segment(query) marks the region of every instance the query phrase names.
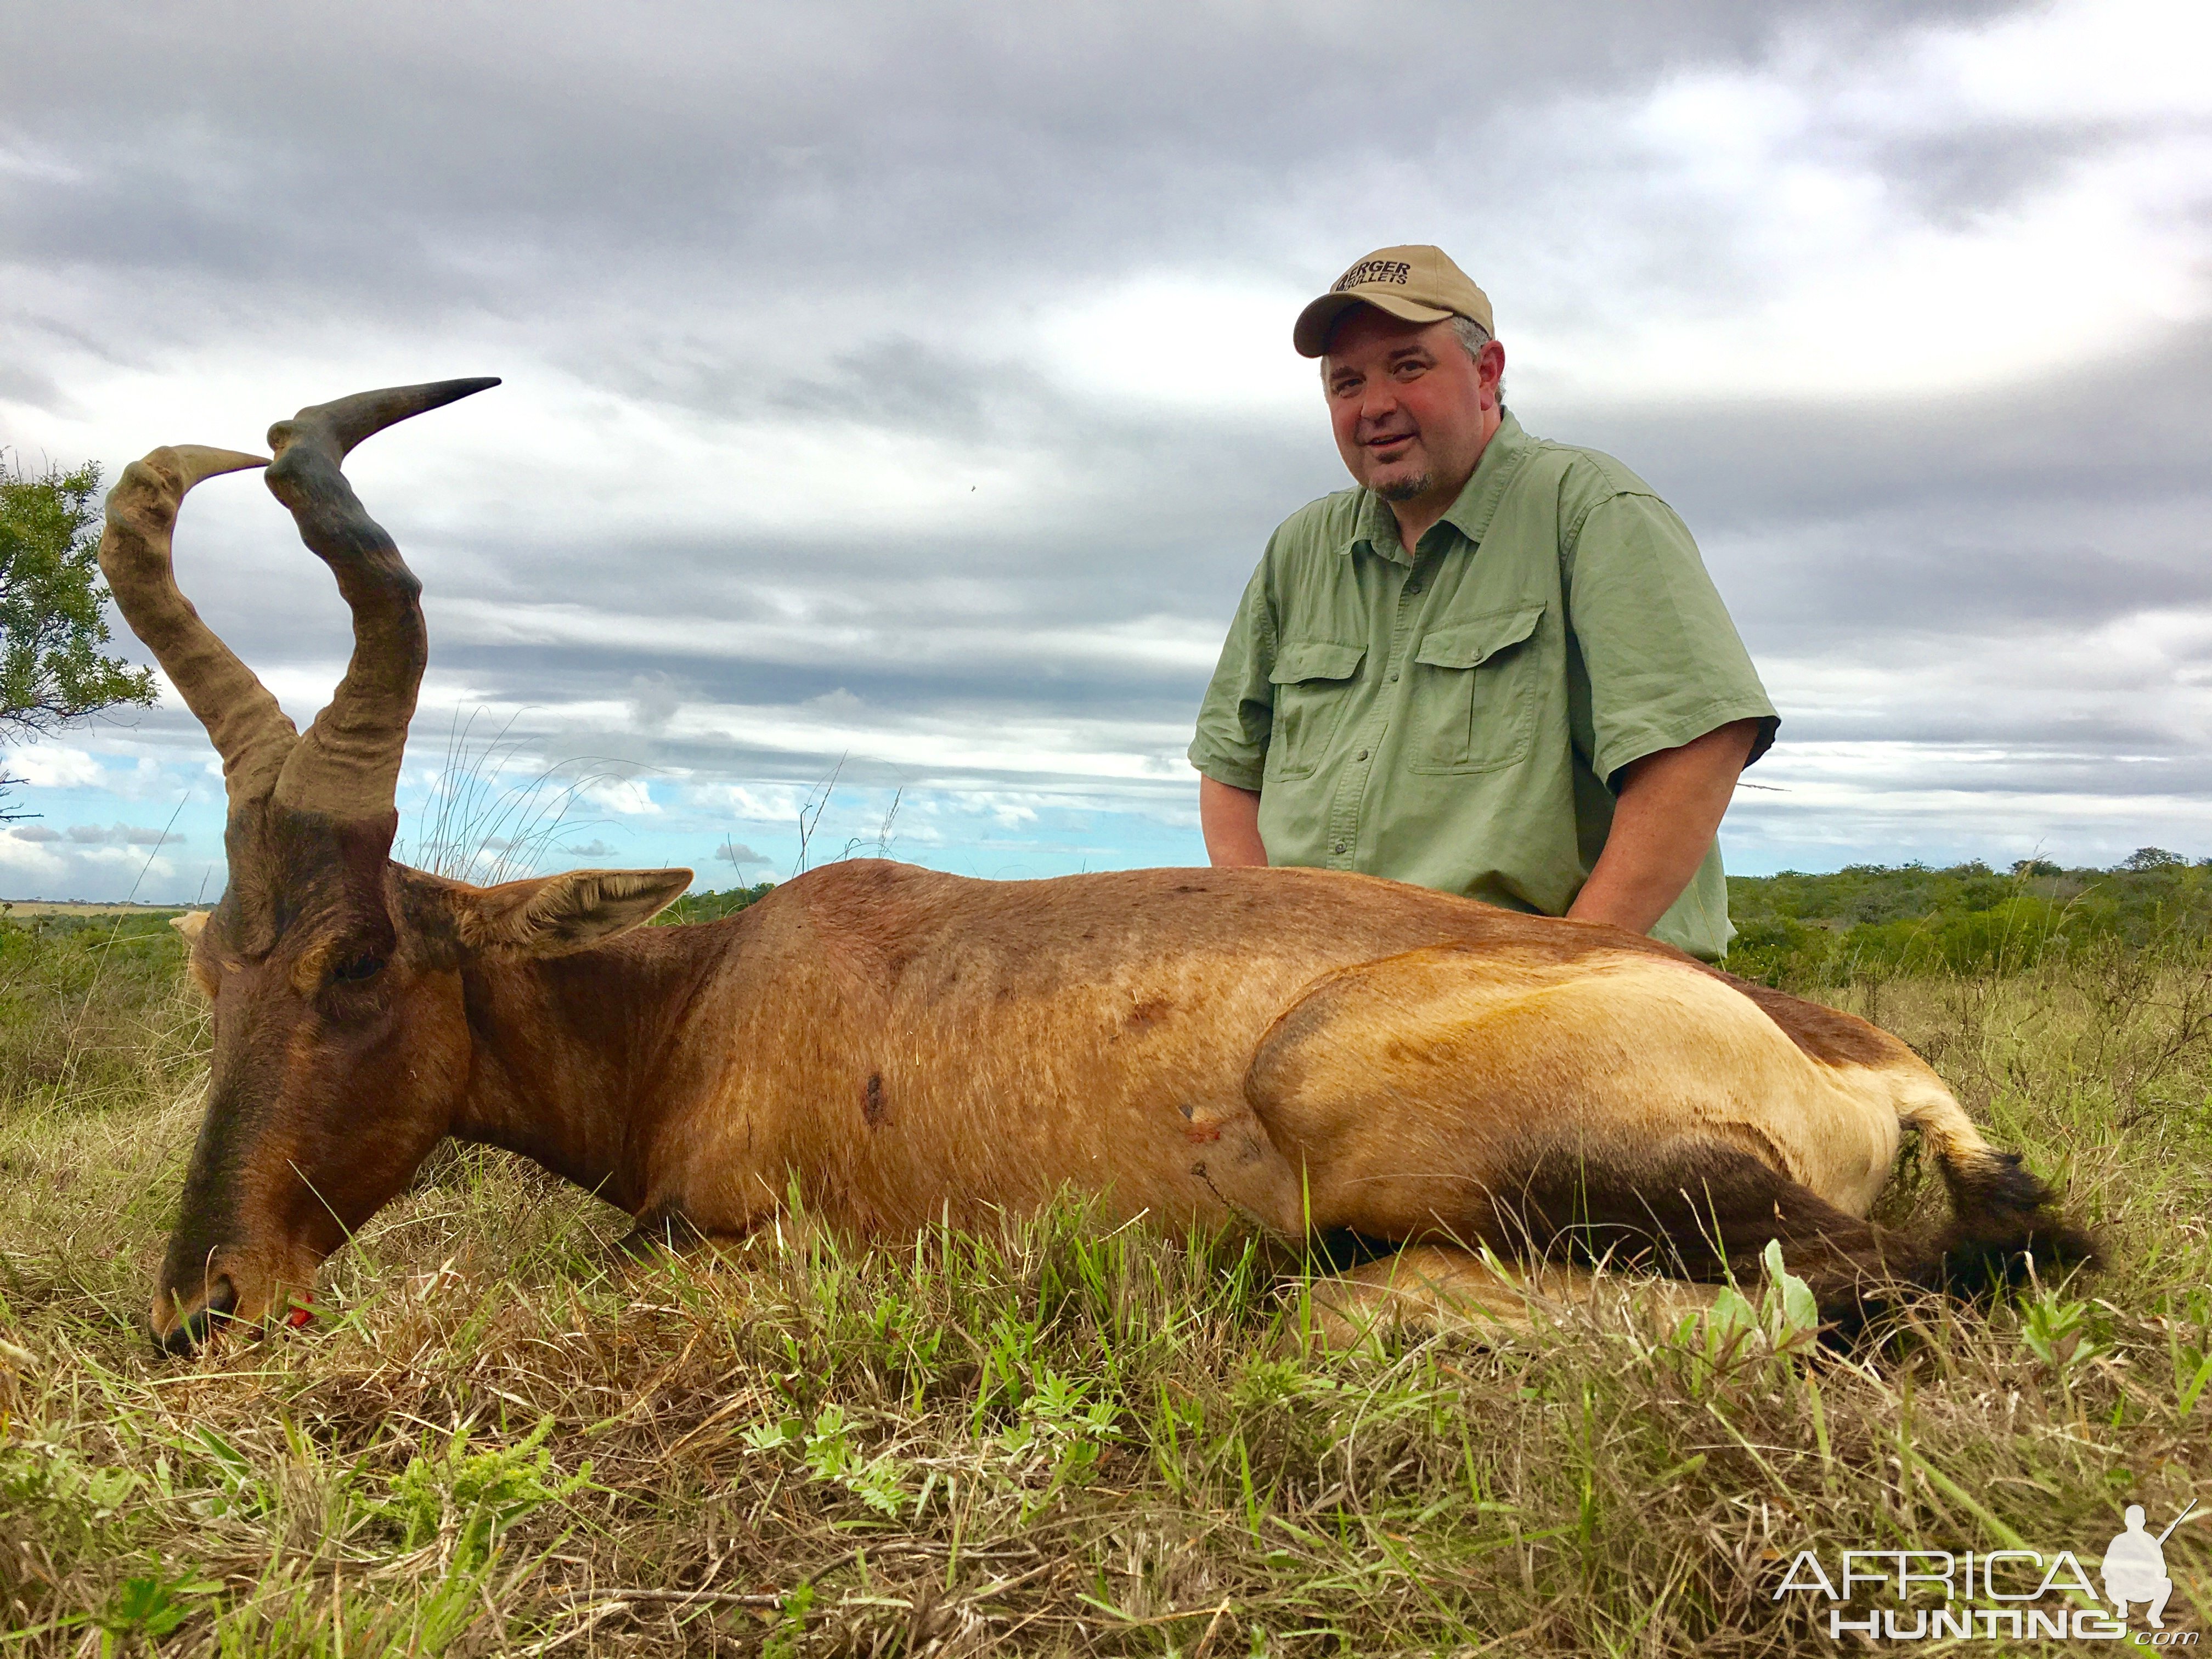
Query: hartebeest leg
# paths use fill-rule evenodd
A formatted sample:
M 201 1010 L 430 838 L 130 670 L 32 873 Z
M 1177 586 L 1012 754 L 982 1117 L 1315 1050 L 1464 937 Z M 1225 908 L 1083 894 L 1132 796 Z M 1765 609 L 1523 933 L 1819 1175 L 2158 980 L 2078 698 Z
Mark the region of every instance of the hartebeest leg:
M 1683 1315 L 1710 1306 L 1718 1287 L 1665 1279 L 1624 1277 L 1556 1262 L 1522 1266 L 1448 1245 L 1418 1245 L 1351 1269 L 1339 1279 L 1316 1284 L 1313 1298 L 1322 1334 L 1333 1346 L 1352 1346 L 1395 1326 L 1411 1325 L 1447 1331 L 1527 1333 L 1574 1315 L 1621 1311 L 1661 1328 L 1672 1327 Z

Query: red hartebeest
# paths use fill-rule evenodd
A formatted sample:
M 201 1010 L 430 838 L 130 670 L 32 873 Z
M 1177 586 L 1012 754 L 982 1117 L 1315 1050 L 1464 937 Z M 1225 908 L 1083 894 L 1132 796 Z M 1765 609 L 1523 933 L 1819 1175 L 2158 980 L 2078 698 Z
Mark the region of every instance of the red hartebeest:
M 479 889 L 392 862 L 397 772 L 427 650 L 417 582 L 340 472 L 346 452 L 380 428 L 495 383 L 471 380 L 368 393 L 307 410 L 270 429 L 274 460 L 198 447 L 161 448 L 126 469 L 112 495 L 100 558 L 123 613 L 210 734 L 227 777 L 228 888 L 191 937 L 191 970 L 214 1003 L 208 1106 L 151 1315 L 156 1340 L 185 1349 L 216 1318 L 258 1322 L 308 1290 L 320 1261 L 401 1188 L 445 1135 L 513 1147 L 633 1213 L 641 1236 L 742 1237 L 798 1190 L 817 1219 L 866 1238 L 1030 1209 L 1073 1188 L 1115 1215 L 1227 1223 L 1354 1244 L 1372 1256 L 1346 1294 L 1378 1296 L 1397 1267 L 1475 1304 L 1508 1307 L 1497 1261 L 1595 1249 L 1706 1279 L 1752 1262 L 1769 1238 L 1844 1312 L 1870 1271 L 1929 1284 L 2008 1273 L 2028 1251 L 2063 1263 L 2089 1252 L 2015 1158 L 1989 1148 L 1940 1080 L 1901 1042 L 1861 1020 L 1729 978 L 1670 949 L 1613 928 L 1528 916 L 1364 876 L 1306 870 L 1157 870 L 993 884 L 872 860 L 818 868 L 725 922 L 672 929 L 641 927 L 689 885 L 690 871 L 580 872 Z M 169 538 L 183 495 L 204 477 L 259 465 L 353 611 L 355 652 L 329 705 L 303 735 L 177 590 Z M 1949 1184 L 1956 1219 L 1937 1239 L 1887 1239 L 1863 1219 L 1892 1169 L 1904 1125 L 1919 1129 Z

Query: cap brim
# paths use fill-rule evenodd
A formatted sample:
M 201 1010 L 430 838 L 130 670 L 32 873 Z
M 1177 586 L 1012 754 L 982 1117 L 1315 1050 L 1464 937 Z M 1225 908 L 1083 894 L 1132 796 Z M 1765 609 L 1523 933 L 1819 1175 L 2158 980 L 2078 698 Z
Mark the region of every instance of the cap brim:
M 1310 359 L 1323 356 L 1330 331 L 1343 313 L 1355 306 L 1367 305 L 1404 321 L 1425 324 L 1440 322 L 1455 314 L 1450 311 L 1414 302 L 1395 295 L 1349 291 L 1321 296 L 1304 307 L 1294 325 L 1293 343 L 1299 355 Z

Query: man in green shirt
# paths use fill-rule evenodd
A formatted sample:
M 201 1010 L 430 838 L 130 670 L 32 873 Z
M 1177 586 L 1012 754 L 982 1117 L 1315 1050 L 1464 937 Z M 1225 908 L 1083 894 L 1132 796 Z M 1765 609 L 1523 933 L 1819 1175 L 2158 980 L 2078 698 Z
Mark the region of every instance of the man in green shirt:
M 1318 358 L 1337 446 L 1358 486 L 1307 505 L 1277 529 L 1245 592 L 1200 712 L 1189 757 L 1200 774 L 1201 822 L 1212 863 L 1297 865 L 1358 870 L 1464 894 L 1517 910 L 1619 924 L 1715 960 L 1732 935 L 1716 833 L 1741 771 L 1770 746 L 1778 720 L 1686 527 L 1644 482 L 1607 455 L 1528 437 L 1500 400 L 1504 358 L 1486 296 L 1436 247 L 1385 248 L 1358 263 L 1299 316 L 1293 338 L 1300 355 Z

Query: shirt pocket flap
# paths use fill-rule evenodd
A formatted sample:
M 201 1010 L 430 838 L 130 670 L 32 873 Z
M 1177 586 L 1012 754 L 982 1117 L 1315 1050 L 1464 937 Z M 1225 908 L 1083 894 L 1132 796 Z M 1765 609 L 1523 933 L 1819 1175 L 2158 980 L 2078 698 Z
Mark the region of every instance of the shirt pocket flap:
M 1310 680 L 1343 680 L 1354 675 L 1365 654 L 1365 647 L 1320 641 L 1295 641 L 1280 645 L 1268 678 L 1273 684 L 1285 684 Z
M 1424 639 L 1413 659 L 1417 663 L 1455 669 L 1472 668 L 1530 637 L 1544 613 L 1545 605 L 1540 604 L 1488 613 L 1431 630 Z

